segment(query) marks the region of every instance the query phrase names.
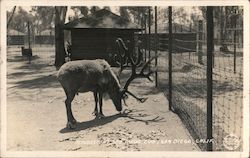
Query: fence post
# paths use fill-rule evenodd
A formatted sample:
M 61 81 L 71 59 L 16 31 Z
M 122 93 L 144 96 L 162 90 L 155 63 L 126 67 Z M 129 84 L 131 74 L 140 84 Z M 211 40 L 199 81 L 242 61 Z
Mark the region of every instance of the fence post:
M 158 42 L 157 37 L 158 39 L 157 28 L 157 6 L 155 6 L 155 56 L 159 55 L 158 54 Z M 155 74 L 155 87 L 159 86 L 158 85 L 158 73 L 156 69 Z M 157 69 L 158 61 L 158 57 L 156 57 L 155 60 L 155 66 Z
M 200 20 L 198 22 L 198 63 L 203 65 L 203 59 L 202 61 L 203 53 L 202 47 L 203 41 L 202 43 L 203 28 L 203 22 L 204 21 Z
M 151 9 L 152 8 L 148 7 L 148 28 L 149 26 L 148 35 L 148 50 L 149 48 L 148 53 L 148 59 L 152 58 L 151 57 Z M 151 67 L 151 61 L 149 64 L 149 71 Z
M 31 46 L 30 37 L 30 22 L 28 20 L 27 24 L 28 28 L 28 42 L 29 50 L 31 48 L 30 44 Z
M 236 31 L 237 24 L 236 26 L 237 22 L 237 17 L 236 14 L 234 18 L 233 16 L 234 31 L 233 34 L 234 32 L 234 41 L 233 39 L 234 43 L 234 73 L 236 73 L 236 49 L 237 35 L 237 29 Z
M 144 14 L 144 25 L 145 29 L 144 33 L 145 47 L 145 51 L 144 62 L 146 62 L 147 58 L 146 60 L 147 56 L 148 42 L 147 39 L 148 39 L 147 36 L 147 22 L 146 18 L 147 20 L 147 16 L 148 15 Z
M 191 33 L 192 31 L 192 23 L 190 23 L 189 30 Z M 191 52 L 189 50 L 189 61 L 190 59 L 190 54 Z
M 168 11 L 169 27 L 169 38 L 168 42 L 169 41 L 168 45 L 169 53 L 169 99 L 168 97 L 169 103 L 169 110 L 173 110 L 172 105 L 172 45 L 173 41 L 171 40 L 173 40 L 172 31 L 172 7 L 170 6 L 168 7 Z
M 212 141 L 213 138 L 212 133 L 212 119 L 213 121 L 212 109 L 213 85 L 213 78 L 212 73 L 213 69 L 212 65 L 213 55 L 213 49 L 214 45 L 213 40 L 214 29 L 213 22 L 213 7 L 209 6 L 210 7 L 207 7 L 206 15 L 207 21 L 207 138 L 208 142 L 207 147 L 207 151 L 211 151 L 213 150 Z

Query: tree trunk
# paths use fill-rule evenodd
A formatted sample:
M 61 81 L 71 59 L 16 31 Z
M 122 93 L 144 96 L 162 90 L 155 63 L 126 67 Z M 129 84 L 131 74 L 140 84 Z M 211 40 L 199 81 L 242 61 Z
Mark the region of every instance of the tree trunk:
M 55 7 L 55 66 L 58 67 L 59 67 L 65 63 L 65 56 L 66 54 L 64 44 L 64 32 L 62 27 L 63 27 L 65 21 L 67 9 L 67 7 Z
M 7 29 L 8 29 L 10 22 L 11 22 L 16 9 L 16 6 L 14 6 L 12 10 L 12 12 L 7 22 Z
M 221 39 L 220 44 L 221 44 L 220 51 L 225 52 L 227 52 L 225 53 L 229 52 L 229 50 L 226 43 L 227 31 L 226 33 L 227 19 L 227 11 L 226 7 L 221 7 L 220 14 L 221 18 L 220 16 L 220 30 L 221 28 L 220 35 Z

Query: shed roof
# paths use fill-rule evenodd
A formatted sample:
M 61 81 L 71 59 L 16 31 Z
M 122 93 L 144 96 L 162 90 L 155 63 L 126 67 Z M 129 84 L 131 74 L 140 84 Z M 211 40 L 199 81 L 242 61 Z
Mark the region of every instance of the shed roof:
M 88 29 L 93 28 L 98 29 L 96 28 L 115 29 L 124 29 L 141 30 L 140 26 L 127 20 L 120 16 L 110 11 L 105 9 L 101 9 L 101 10 L 95 12 L 86 17 L 80 18 L 67 23 L 64 25 L 64 29 Z

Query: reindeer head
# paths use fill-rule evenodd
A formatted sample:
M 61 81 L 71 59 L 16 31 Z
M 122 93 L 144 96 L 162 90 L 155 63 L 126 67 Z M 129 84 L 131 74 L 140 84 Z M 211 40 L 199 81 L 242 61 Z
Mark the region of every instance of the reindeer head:
M 118 112 L 122 111 L 122 103 L 123 93 L 121 89 L 116 87 L 112 87 L 115 88 L 117 88 L 109 92 L 109 95 L 117 111 L 120 111 Z
M 122 101 L 124 97 L 124 93 L 117 76 L 111 68 L 110 65 L 105 61 L 104 63 L 104 60 L 100 60 L 103 62 L 102 65 L 104 70 L 103 73 L 104 77 L 103 78 L 100 82 L 101 82 L 101 85 L 107 85 L 106 87 L 102 87 L 104 88 L 103 91 L 107 92 L 115 107 L 117 111 L 121 111 L 122 109 Z

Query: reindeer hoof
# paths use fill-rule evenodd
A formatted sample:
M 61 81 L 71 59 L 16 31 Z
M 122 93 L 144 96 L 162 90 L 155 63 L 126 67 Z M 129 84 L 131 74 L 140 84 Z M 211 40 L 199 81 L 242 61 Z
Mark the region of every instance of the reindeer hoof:
M 75 129 L 76 127 L 76 121 L 75 120 L 72 122 L 68 122 L 67 124 L 67 128 L 70 129 Z
M 97 117 L 98 115 L 98 111 L 95 111 L 91 114 Z
M 97 117 L 100 119 L 104 118 L 105 116 L 104 115 L 100 113 Z

